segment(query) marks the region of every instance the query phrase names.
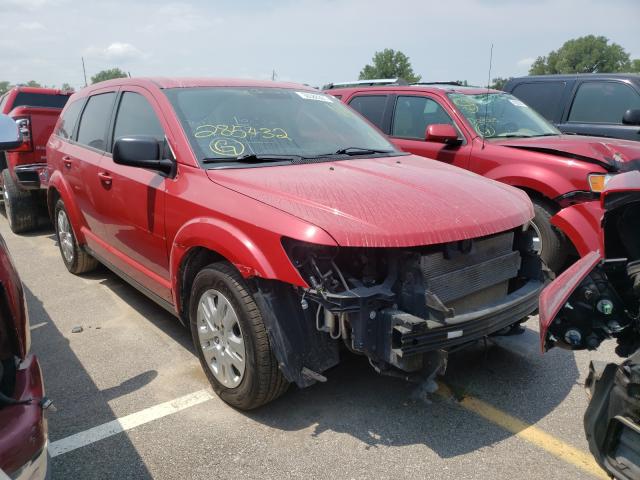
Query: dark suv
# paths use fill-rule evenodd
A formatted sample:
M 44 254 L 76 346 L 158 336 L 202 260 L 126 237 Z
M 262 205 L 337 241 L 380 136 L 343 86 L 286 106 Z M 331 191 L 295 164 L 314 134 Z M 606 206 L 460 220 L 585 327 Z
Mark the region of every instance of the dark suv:
M 512 94 L 537 111 L 565 133 L 617 138 L 640 141 L 640 74 L 575 74 L 573 75 L 557 75 L 531 76 L 511 79 L 505 86 L 504 91 Z

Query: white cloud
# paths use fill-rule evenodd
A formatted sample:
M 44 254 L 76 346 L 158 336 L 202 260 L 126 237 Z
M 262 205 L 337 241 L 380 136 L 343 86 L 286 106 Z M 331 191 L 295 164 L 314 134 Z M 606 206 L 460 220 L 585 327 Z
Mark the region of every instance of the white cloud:
M 144 58 L 145 56 L 140 50 L 131 44 L 119 42 L 114 42 L 104 48 L 101 48 L 93 46 L 87 48 L 84 52 L 88 57 L 95 57 L 117 63 L 124 63 Z
M 523 68 L 529 68 L 535 60 L 535 58 L 529 57 L 518 60 L 516 63 L 517 66 Z

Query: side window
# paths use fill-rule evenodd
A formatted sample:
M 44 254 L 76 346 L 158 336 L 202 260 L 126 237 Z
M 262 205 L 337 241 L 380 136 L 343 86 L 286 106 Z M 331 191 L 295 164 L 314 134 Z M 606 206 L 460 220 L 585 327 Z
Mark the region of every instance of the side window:
M 512 94 L 531 107 L 548 120 L 553 121 L 558 120 L 558 112 L 563 93 L 566 86 L 566 82 L 548 82 L 525 83 L 518 84 L 513 90 Z
M 353 108 L 365 117 L 372 123 L 382 130 L 383 117 L 387 96 L 385 95 L 364 95 L 355 97 L 350 101 L 349 106 Z
M 594 82 L 581 83 L 575 96 L 568 119 L 571 122 L 599 123 L 622 124 L 622 117 L 627 109 L 640 109 L 640 96 L 630 87 L 624 84 L 615 82 Z
M 72 135 L 83 104 L 83 100 L 77 100 L 70 104 L 65 110 L 62 116 L 58 127 L 55 133 L 62 138 L 66 139 L 70 139 Z
M 164 131 L 152 107 L 146 99 L 141 94 L 130 92 L 126 92 L 122 95 L 118 110 L 114 131 L 114 141 L 121 137 L 139 135 L 151 136 L 160 141 L 164 139 Z
M 107 126 L 112 113 L 115 96 L 115 92 L 94 95 L 90 97 L 82 114 L 78 132 L 78 143 L 100 150 L 104 150 L 106 145 Z
M 0 98 L 0 113 L 2 113 L 6 103 L 9 96 L 8 92 L 7 94 L 6 94 Z
M 427 127 L 432 124 L 449 124 L 455 127 L 454 123 L 450 117 L 442 107 L 435 101 L 428 98 L 416 96 L 398 96 L 395 107 L 392 131 L 392 136 L 397 137 L 424 140 Z

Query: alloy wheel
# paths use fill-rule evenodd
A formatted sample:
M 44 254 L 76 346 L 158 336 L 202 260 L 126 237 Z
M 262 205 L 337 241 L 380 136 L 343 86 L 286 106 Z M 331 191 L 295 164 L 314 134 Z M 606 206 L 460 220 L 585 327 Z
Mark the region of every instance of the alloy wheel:
M 204 292 L 200 298 L 197 311 L 197 328 L 199 344 L 208 367 L 218 381 L 227 388 L 235 388 L 241 383 L 245 373 L 246 353 L 244 338 L 237 314 L 228 298 L 218 290 L 211 289 Z
M 74 257 L 74 252 L 73 237 L 69 221 L 66 212 L 63 210 L 59 210 L 57 218 L 58 236 L 62 253 L 66 262 L 70 265 L 73 261 Z

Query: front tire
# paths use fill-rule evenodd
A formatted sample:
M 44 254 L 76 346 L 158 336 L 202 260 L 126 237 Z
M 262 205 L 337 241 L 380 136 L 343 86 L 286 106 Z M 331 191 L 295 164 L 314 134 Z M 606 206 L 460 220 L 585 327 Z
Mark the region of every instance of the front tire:
M 532 199 L 535 213 L 531 228 L 533 229 L 535 237 L 534 242 L 534 247 L 550 270 L 557 274 L 561 271 L 566 262 L 568 251 L 567 239 L 561 231 L 551 224 L 551 219 L 553 212 L 550 207 L 540 200 Z
M 88 272 L 94 270 L 98 265 L 98 261 L 79 247 L 63 201 L 60 198 L 55 205 L 54 222 L 58 243 L 63 261 L 67 269 L 74 274 L 79 274 Z
M 255 302 L 246 282 L 232 266 L 225 262 L 216 262 L 202 269 L 195 277 L 190 295 L 189 310 L 190 325 L 193 341 L 202 366 L 215 392 L 229 405 L 242 410 L 250 410 L 268 403 L 283 394 L 288 387 L 288 383 L 280 371 L 276 360 L 272 352 L 260 310 Z
M 2 172 L 4 186 L 3 195 L 5 210 L 9 226 L 13 233 L 22 233 L 34 229 L 38 223 L 37 209 L 33 196 L 30 191 L 21 190 L 14 181 L 8 169 L 4 169 Z

